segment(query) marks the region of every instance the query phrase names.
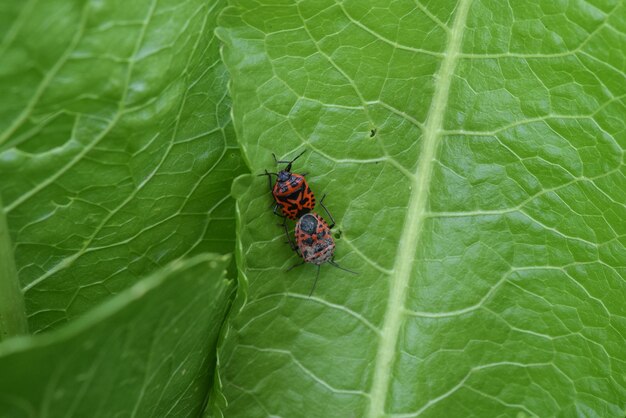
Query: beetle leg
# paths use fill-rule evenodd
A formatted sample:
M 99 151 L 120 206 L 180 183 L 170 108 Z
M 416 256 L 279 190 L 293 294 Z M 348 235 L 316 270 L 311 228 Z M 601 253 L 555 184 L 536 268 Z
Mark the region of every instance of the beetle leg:
M 289 232 L 287 228 L 286 219 L 285 220 L 282 225 L 285 231 L 285 234 L 292 249 L 294 251 L 299 255 L 300 255 L 299 250 L 295 243 L 292 240 L 289 234 Z
M 301 266 L 305 264 L 305 261 L 301 261 L 303 262 L 294 265 L 290 267 L 286 270 L 287 272 L 290 271 L 295 268 Z
M 331 260 L 327 262 L 338 269 L 357 275 L 359 274 L 359 273 L 348 269 L 341 266 L 334 262 L 334 260 Z
M 320 265 L 316 266 L 318 267 L 315 280 L 311 290 L 309 294 L 309 298 L 311 297 L 313 293 L 317 283 L 319 277 L 320 271 Z
M 320 204 L 328 215 L 331 221 L 331 223 L 329 227 L 329 229 L 331 229 L 335 226 L 335 222 L 334 219 L 331 214 L 327 208 L 323 203 L 324 199 L 326 196 L 326 194 L 324 194 L 324 195 L 320 201 Z
M 272 204 L 274 205 L 273 214 L 280 217 L 284 219 L 286 219 L 286 215 L 279 213 L 277 211 L 279 207 L 280 206 L 276 203 Z
M 268 183 L 270 192 L 273 192 L 272 184 L 271 179 L 271 175 L 279 176 L 278 175 L 277 173 L 266 172 L 268 171 L 266 169 L 265 172 L 257 176 L 267 176 L 268 178 Z

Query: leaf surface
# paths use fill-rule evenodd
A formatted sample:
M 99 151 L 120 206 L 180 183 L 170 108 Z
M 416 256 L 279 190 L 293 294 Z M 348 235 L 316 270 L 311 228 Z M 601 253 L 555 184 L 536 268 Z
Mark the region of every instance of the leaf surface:
M 232 179 L 243 169 L 230 122 L 225 69 L 219 57 L 219 44 L 213 33 L 216 19 L 225 2 L 143 0 L 130 2 L 116 1 L 57 0 L 12 2 L 2 6 L 4 24 L 0 24 L 0 89 L 6 97 L 0 104 L 0 186 L 32 333 L 55 327 L 84 312 L 153 271 L 178 258 L 204 252 L 231 253 L 234 247 L 234 204 L 229 195 Z
M 211 406 L 215 416 L 307 416 L 311 417 L 584 416 L 622 417 L 626 408 L 626 248 L 625 108 L 626 87 L 626 10 L 623 1 L 566 2 L 432 1 L 394 1 L 384 4 L 362 0 L 281 2 L 233 0 L 222 15 L 217 35 L 225 42 L 224 58 L 232 77 L 231 89 L 235 130 L 254 174 L 273 167 L 272 151 L 282 160 L 308 150 L 294 165 L 294 172 L 304 172 L 318 198 L 327 193 L 326 203 L 337 221 L 337 263 L 360 273 L 358 278 L 324 265 L 315 294 L 307 298 L 316 272 L 310 264 L 285 274 L 284 269 L 297 262 L 271 212 L 263 207 L 271 202 L 264 178 L 241 178 L 233 187 L 238 199 L 240 261 L 246 285 L 242 287 L 221 348 L 220 382 Z
M 198 416 L 210 386 L 215 362 L 215 344 L 234 289 L 234 283 L 223 278 L 230 256 L 209 254 L 174 262 L 58 330 L 40 335 L 13 339 L 0 345 L 0 414 L 2 418 L 40 417 L 77 417 L 152 416 L 165 417 Z

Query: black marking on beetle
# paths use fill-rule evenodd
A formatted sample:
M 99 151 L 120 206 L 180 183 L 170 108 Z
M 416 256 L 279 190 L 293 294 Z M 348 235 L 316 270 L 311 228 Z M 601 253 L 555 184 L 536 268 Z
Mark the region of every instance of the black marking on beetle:
M 301 193 L 302 189 L 300 188 L 286 196 L 280 196 L 281 200 L 297 200 Z
M 312 234 L 316 231 L 318 223 L 317 219 L 312 215 L 308 214 L 305 214 L 300 220 L 300 226 L 301 230 L 308 234 Z
M 288 181 L 292 176 L 290 172 L 286 171 L 280 171 L 278 174 L 277 178 L 279 183 L 284 183 Z
M 370 138 L 374 137 L 375 136 L 377 132 L 377 128 L 374 128 L 370 130 Z

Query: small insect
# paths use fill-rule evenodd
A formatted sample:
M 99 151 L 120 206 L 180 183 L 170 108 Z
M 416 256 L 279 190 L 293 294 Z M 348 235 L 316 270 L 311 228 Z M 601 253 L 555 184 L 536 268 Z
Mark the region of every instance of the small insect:
M 284 225 L 286 234 L 293 250 L 303 258 L 302 262 L 295 265 L 288 269 L 288 271 L 306 263 L 310 263 L 318 266 L 316 277 L 312 288 L 309 295 L 310 297 L 314 290 L 319 277 L 320 267 L 323 263 L 328 263 L 340 269 L 355 274 L 359 273 L 343 268 L 334 262 L 334 257 L 335 243 L 330 229 L 335 225 L 334 219 L 323 203 L 325 195 L 320 202 L 331 220 L 331 225 L 328 225 L 324 219 L 318 214 L 314 212 L 307 213 L 301 216 L 296 225 L 295 230 L 295 234 L 296 244 L 291 240 L 286 225 Z
M 268 176 L 270 190 L 275 200 L 274 210 L 274 214 L 294 220 L 313 210 L 316 202 L 315 197 L 304 177 L 307 174 L 297 174 L 291 172 L 292 164 L 306 151 L 304 151 L 290 161 L 281 161 L 276 159 L 276 155 L 272 154 L 277 164 L 288 164 L 285 168 L 277 173 L 271 173 L 266 171 L 258 176 Z M 272 187 L 272 175 L 277 177 L 275 184 Z M 282 215 L 277 214 L 278 207 L 281 209 Z
M 331 228 L 319 214 L 312 212 L 302 216 L 297 223 L 295 229 L 295 237 L 298 250 L 305 263 L 310 263 L 318 265 L 331 261 L 335 248 L 335 243 L 330 231 Z

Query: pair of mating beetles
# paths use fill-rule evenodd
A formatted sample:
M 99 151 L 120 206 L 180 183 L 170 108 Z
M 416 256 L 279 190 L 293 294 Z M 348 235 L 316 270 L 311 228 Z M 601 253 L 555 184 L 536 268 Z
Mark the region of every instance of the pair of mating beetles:
M 321 199 L 320 204 L 327 214 L 331 222 L 330 226 L 319 214 L 313 212 L 316 202 L 315 197 L 304 177 L 306 174 L 291 173 L 292 164 L 304 153 L 304 151 L 289 161 L 276 160 L 276 156 L 272 153 L 276 164 L 288 164 L 285 168 L 277 173 L 272 173 L 265 171 L 264 175 L 268 176 L 269 187 L 275 201 L 274 214 L 284 218 L 283 226 L 289 243 L 294 251 L 303 258 L 302 262 L 292 266 L 289 270 L 307 263 L 313 264 L 318 266 L 316 277 L 309 296 L 313 293 L 318 279 L 321 265 L 327 263 L 345 271 L 355 274 L 356 273 L 339 266 L 334 260 L 335 243 L 331 233 L 331 230 L 335 224 L 333 217 L 323 203 L 325 196 Z M 291 239 L 286 223 L 287 218 L 296 221 L 295 232 L 295 242 Z M 276 176 L 276 181 L 272 187 L 272 176 Z M 280 213 L 276 212 L 280 209 Z

